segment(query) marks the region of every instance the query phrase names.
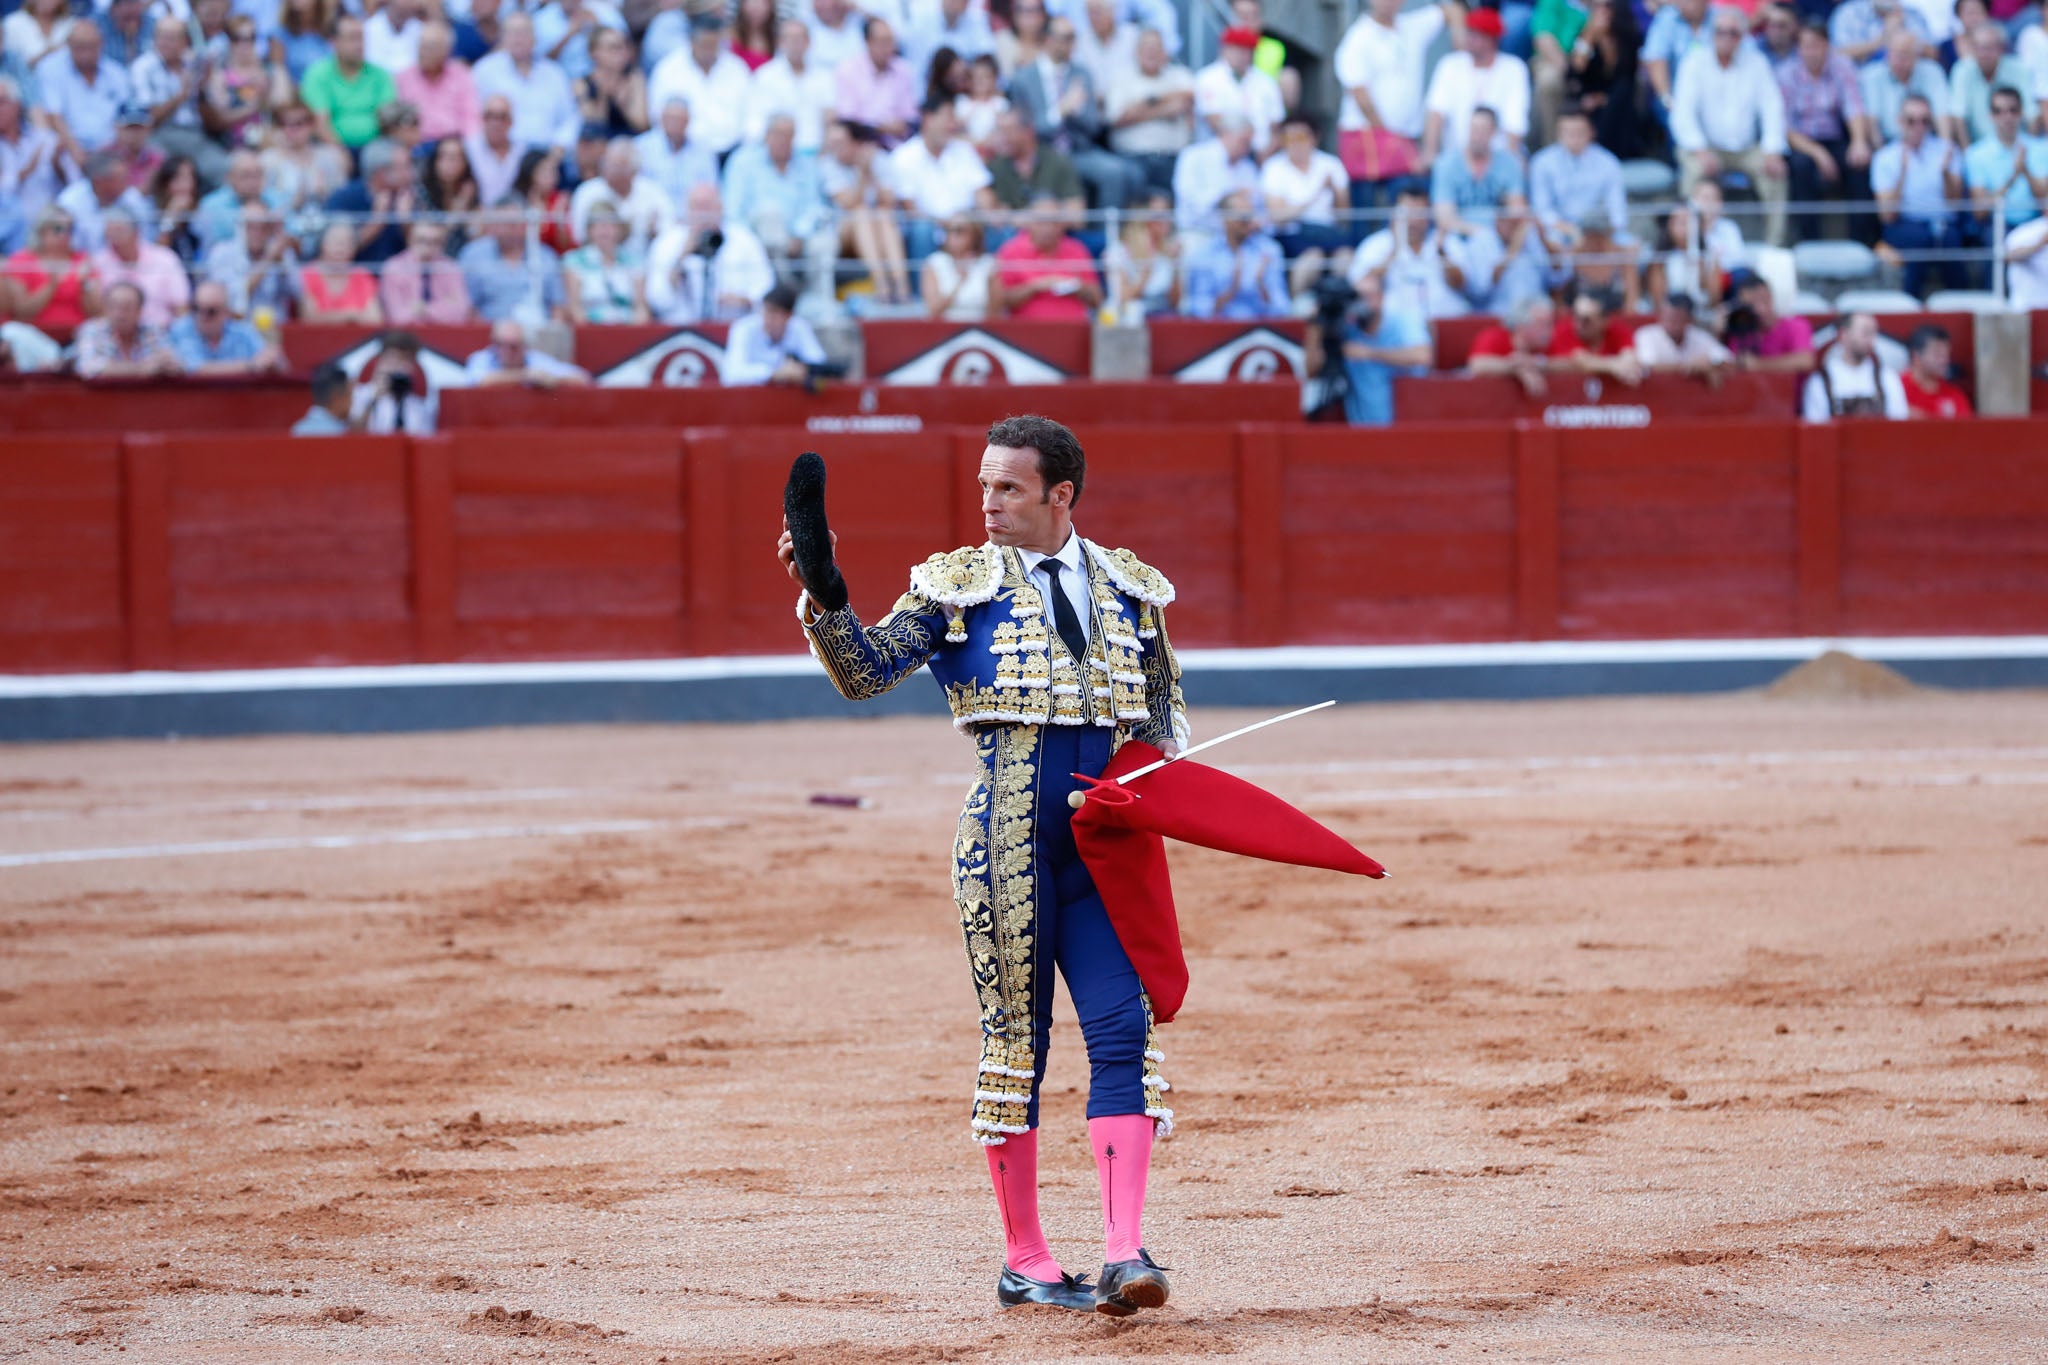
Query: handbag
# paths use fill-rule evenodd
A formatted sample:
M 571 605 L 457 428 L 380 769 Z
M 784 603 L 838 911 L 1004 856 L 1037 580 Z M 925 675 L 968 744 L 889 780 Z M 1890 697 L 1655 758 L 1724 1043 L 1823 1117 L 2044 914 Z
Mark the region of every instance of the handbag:
M 1417 143 L 1383 127 L 1343 130 L 1338 140 L 1338 153 L 1351 179 L 1372 182 L 1395 179 L 1411 175 L 1417 170 Z

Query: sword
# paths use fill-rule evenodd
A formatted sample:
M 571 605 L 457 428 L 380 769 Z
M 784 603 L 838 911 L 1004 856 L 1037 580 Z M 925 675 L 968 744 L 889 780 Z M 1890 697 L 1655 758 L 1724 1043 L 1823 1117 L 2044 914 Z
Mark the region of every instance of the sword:
M 1163 758 L 1115 779 L 1117 785 L 1125 785 L 1168 765 L 1252 732 L 1336 705 L 1334 698 L 1253 723 L 1195 745 L 1170 758 Z

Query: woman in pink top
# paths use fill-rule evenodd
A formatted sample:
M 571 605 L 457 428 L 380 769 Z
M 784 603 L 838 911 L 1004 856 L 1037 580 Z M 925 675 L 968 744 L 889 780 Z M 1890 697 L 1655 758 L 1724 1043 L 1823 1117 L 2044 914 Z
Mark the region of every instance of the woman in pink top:
M 1103 300 L 1095 263 L 1082 243 L 1066 233 L 1054 200 L 1043 195 L 1035 203 L 1024 231 L 1011 238 L 995 254 L 996 268 L 995 307 L 1016 320 L 1089 321 Z
M 322 235 L 318 257 L 300 272 L 299 317 L 306 322 L 379 324 L 383 321 L 374 274 L 354 263 L 355 230 L 347 224 L 333 224 Z

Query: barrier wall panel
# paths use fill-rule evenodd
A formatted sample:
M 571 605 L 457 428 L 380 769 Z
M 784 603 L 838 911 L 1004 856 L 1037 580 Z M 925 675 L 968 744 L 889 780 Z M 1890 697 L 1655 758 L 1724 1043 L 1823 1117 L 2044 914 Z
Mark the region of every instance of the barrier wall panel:
M 464 659 L 672 655 L 684 652 L 684 565 L 686 525 L 681 446 L 675 435 L 653 429 L 601 432 L 458 432 L 453 436 L 454 650 Z
M 205 667 L 403 661 L 411 656 L 410 556 L 405 441 L 397 438 L 346 437 L 294 447 L 286 460 L 273 437 L 166 438 L 158 443 L 168 475 L 167 520 L 170 648 L 177 667 Z
M 1516 550 L 1512 431 L 1479 429 L 1402 433 L 1399 439 L 1321 428 L 1287 432 L 1283 480 L 1284 638 L 1289 643 L 1350 643 L 1515 638 Z
M 1707 424 L 1665 431 L 1652 442 L 1639 432 L 1588 431 L 1560 432 L 1560 634 L 1568 638 L 1629 638 L 1706 635 L 1789 635 L 1797 633 L 1798 581 L 1796 449 L 1791 428 Z
M 784 653 L 804 646 L 794 615 L 797 590 L 775 561 L 783 492 L 792 459 L 804 449 L 817 450 L 828 461 L 828 511 L 839 541 L 838 556 L 857 614 L 873 625 L 908 588 L 908 571 L 932 553 L 959 545 L 953 507 L 974 474 L 954 458 L 953 433 L 943 428 L 902 435 L 825 435 L 789 428 L 762 427 L 724 433 L 725 489 L 723 504 L 694 514 L 698 528 L 716 517 L 727 613 L 722 653 Z M 690 433 L 693 460 L 700 449 L 695 433 Z
M 122 517 L 119 448 L 115 440 L 9 435 L 0 448 L 0 580 L 0 671 L 117 670 L 127 665 L 122 578 Z
M 1949 446 L 1928 442 L 1925 425 L 1856 424 L 1842 428 L 1843 630 L 1875 633 L 2034 632 L 2048 628 L 2048 463 L 2042 425 L 2021 420 L 1984 420 L 1953 429 L 1963 440 Z

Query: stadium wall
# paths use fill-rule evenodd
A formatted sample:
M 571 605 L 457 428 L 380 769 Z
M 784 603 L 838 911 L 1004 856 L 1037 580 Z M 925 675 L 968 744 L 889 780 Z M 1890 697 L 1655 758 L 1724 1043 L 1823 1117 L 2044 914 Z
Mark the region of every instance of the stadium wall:
M 979 424 L 884 433 L 767 426 L 564 430 L 475 429 L 424 439 L 354 437 L 292 443 L 243 433 L 10 437 L 0 452 L 0 672 L 18 673 L 785 654 L 794 648 L 793 591 L 769 560 L 791 454 L 814 447 L 829 458 L 833 514 L 856 607 L 873 620 L 903 588 L 906 566 L 935 549 L 981 539 L 974 474 Z M 1080 520 L 1093 538 L 1137 547 L 1180 584 L 1174 638 L 1185 647 L 2048 633 L 2048 421 L 2013 419 L 1950 425 L 1709 421 L 1660 424 L 1650 432 L 1516 423 L 1364 432 L 1290 424 L 1078 425 L 1092 462 Z

